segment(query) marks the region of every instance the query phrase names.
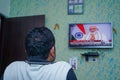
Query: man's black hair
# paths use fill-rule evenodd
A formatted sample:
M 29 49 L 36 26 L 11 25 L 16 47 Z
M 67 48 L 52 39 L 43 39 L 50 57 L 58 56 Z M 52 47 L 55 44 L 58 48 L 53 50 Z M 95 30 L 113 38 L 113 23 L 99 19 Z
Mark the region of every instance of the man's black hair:
M 47 59 L 48 57 L 48 53 L 49 55 L 50 50 L 55 44 L 55 39 L 53 34 L 50 29 L 49 29 L 45 27 L 38 27 L 40 28 L 35 28 L 28 32 L 28 33 L 25 39 L 25 45 L 28 56 L 29 57 L 37 56 L 38 57 L 42 59 Z

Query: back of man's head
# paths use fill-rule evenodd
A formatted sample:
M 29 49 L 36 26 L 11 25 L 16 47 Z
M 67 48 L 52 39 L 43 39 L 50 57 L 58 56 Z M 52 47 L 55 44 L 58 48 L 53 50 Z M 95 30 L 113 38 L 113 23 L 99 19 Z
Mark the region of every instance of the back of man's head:
M 49 55 L 50 50 L 55 44 L 55 39 L 53 34 L 48 28 L 44 27 L 38 27 L 40 28 L 35 28 L 28 32 L 28 33 L 25 39 L 25 43 L 26 51 L 28 55 L 28 57 L 31 57 L 36 56 L 42 59 L 47 59 L 48 57 L 48 53 Z

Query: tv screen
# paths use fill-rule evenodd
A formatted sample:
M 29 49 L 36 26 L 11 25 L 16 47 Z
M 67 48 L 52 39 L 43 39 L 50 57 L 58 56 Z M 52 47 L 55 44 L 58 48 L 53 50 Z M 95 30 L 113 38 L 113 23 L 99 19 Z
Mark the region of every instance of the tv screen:
M 73 24 L 69 24 L 69 47 L 76 48 L 113 48 L 113 41 L 112 28 L 112 24 L 110 23 L 75 23 Z

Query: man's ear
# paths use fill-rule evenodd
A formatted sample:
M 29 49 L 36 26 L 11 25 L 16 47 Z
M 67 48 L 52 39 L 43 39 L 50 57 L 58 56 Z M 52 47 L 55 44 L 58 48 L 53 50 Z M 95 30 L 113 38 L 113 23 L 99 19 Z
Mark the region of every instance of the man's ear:
M 56 53 L 55 55 L 55 46 L 53 46 L 50 51 L 51 56 L 54 57 L 55 57 Z
M 54 61 L 56 56 L 55 47 L 54 45 L 50 50 L 48 58 L 48 61 Z

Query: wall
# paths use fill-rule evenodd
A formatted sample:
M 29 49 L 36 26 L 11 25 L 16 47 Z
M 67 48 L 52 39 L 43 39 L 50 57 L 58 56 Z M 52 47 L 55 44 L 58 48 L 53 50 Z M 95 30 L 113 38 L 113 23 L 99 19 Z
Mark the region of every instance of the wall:
M 1 13 L 8 17 L 9 16 L 10 4 L 10 0 L 0 0 L 0 13 Z
M 63 60 L 67 61 L 68 62 L 70 57 L 75 56 L 79 57 L 78 58 L 78 68 L 75 72 L 77 76 L 78 80 L 120 80 L 120 45 L 119 47 L 120 41 L 120 29 L 119 31 L 120 19 L 120 0 L 84 0 L 84 14 L 80 15 L 68 15 L 67 12 L 67 0 L 11 0 L 11 2 L 10 7 L 11 5 L 10 12 L 10 17 L 25 16 L 34 15 L 38 15 L 45 14 L 46 16 L 46 26 L 50 28 L 53 32 L 56 38 L 57 57 L 56 61 Z M 117 33 L 114 32 L 114 48 L 112 49 L 70 49 L 68 46 L 68 24 L 71 23 L 91 23 L 94 22 L 112 22 L 114 28 L 116 29 Z M 92 62 L 85 62 L 84 58 L 82 57 L 81 56 L 82 53 L 88 52 L 89 51 L 98 51 L 100 54 L 99 60 L 100 61 L 91 63 Z M 60 28 L 59 30 L 54 30 L 54 26 L 56 23 L 59 24 Z

